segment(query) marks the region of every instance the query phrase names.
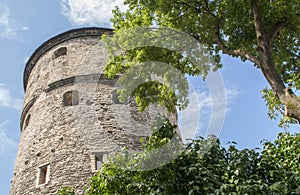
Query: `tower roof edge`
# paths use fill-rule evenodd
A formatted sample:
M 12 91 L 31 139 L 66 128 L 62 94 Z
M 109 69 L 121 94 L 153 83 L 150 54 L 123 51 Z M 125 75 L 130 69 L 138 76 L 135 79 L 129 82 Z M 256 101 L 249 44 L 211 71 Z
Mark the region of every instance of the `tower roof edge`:
M 24 91 L 26 91 L 27 83 L 28 83 L 28 79 L 30 75 L 32 70 L 39 59 L 43 54 L 51 49 L 57 45 L 74 38 L 89 36 L 99 36 L 99 37 L 104 34 L 113 34 L 113 29 L 96 27 L 85 27 L 87 28 L 82 28 L 74 29 L 67 31 L 57 35 L 54 37 L 48 40 L 38 47 L 33 53 L 27 62 L 24 70 L 23 77 L 23 81 Z

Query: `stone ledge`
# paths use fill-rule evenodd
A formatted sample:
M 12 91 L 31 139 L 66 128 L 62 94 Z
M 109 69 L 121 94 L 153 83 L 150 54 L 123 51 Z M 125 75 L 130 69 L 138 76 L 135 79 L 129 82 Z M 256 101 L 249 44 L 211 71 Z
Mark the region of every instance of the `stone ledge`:
M 118 77 L 119 76 L 116 76 L 112 79 L 107 78 L 104 74 L 89 74 L 87 75 L 81 75 L 67 78 L 59 80 L 49 84 L 47 88 L 46 87 L 45 92 L 49 92 L 67 85 L 72 85 L 75 83 L 99 83 L 111 86 L 114 86 Z

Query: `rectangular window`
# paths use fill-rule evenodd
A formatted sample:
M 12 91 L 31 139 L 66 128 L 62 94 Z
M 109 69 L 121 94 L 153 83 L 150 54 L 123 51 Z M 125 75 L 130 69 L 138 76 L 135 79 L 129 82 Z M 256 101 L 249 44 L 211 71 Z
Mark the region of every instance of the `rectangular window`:
M 47 184 L 49 180 L 50 176 L 50 165 L 49 163 L 44 165 L 43 165 L 38 168 L 37 186 L 44 185 L 42 184 Z
M 98 170 L 101 168 L 103 162 L 102 161 L 101 156 L 100 158 L 96 156 L 96 165 L 95 169 Z
M 106 153 L 100 152 L 96 152 L 98 153 L 94 153 L 95 157 L 95 170 L 99 170 L 102 166 L 103 163 L 107 161 L 108 157 L 108 154 Z

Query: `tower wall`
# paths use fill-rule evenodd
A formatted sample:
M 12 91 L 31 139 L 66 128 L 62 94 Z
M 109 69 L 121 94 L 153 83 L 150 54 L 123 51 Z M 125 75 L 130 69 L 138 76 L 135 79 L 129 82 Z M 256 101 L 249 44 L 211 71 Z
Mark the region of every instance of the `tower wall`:
M 149 133 L 149 123 L 158 109 L 144 113 L 138 113 L 134 103 L 120 104 L 114 101 L 114 94 L 117 79 L 108 79 L 102 74 L 106 58 L 106 52 L 99 36 L 104 33 L 111 34 L 111 29 L 93 28 L 84 28 L 69 31 L 53 38 L 41 45 L 33 54 L 26 65 L 24 76 L 25 99 L 21 119 L 21 136 L 10 193 L 11 195 L 36 194 L 54 194 L 62 187 L 68 186 L 76 188 L 78 193 L 83 193 L 83 188 L 87 183 L 87 178 L 93 175 L 96 169 L 97 160 L 100 154 L 103 160 L 111 153 L 125 146 L 134 149 L 139 147 L 138 138 Z M 70 103 L 69 91 L 73 98 Z

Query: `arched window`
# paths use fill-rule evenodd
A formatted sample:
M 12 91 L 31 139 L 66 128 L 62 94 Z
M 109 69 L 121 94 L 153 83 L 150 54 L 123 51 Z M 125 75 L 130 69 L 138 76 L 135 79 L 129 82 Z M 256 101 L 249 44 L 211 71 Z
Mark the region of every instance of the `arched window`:
M 67 48 L 65 47 L 61 47 L 59 48 L 55 51 L 53 55 L 53 59 L 57 58 L 64 55 L 67 55 Z
M 114 104 L 120 104 L 121 103 L 118 97 L 118 95 L 117 90 L 113 90 L 112 93 L 112 100 Z
M 79 103 L 79 92 L 77 91 L 66 91 L 68 92 L 64 93 L 63 98 L 63 102 L 64 106 L 71 106 L 78 105 Z
M 123 102 L 119 100 L 119 95 L 117 91 L 118 90 L 114 90 L 111 92 L 112 96 L 112 100 L 114 104 L 123 104 L 127 105 L 127 104 L 131 102 L 127 100 L 126 100 Z
M 30 121 L 30 119 L 31 115 L 29 114 L 28 114 L 25 120 L 24 125 L 24 129 L 29 125 Z

